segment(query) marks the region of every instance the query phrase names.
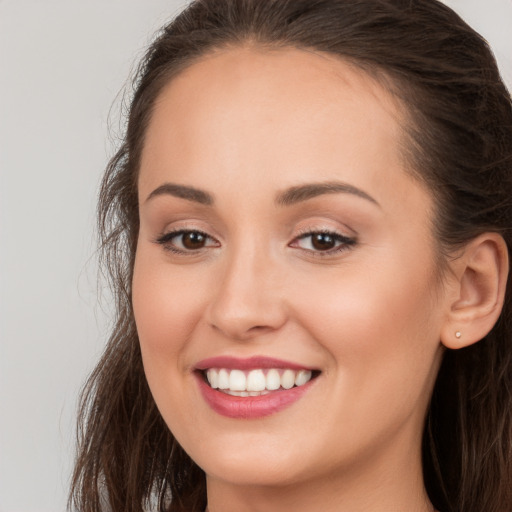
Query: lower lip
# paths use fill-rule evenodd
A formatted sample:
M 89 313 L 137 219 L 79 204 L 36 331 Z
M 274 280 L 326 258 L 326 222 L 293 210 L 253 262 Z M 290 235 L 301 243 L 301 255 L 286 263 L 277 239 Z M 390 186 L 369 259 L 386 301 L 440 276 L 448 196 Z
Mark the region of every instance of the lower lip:
M 212 388 L 205 382 L 201 374 L 197 374 L 197 378 L 200 390 L 205 400 L 212 409 L 219 414 L 230 418 L 243 419 L 254 419 L 264 417 L 279 412 L 299 400 L 310 388 L 313 380 L 310 381 L 304 385 L 292 388 L 288 390 L 273 391 L 267 394 L 253 397 L 240 397 L 227 394 Z

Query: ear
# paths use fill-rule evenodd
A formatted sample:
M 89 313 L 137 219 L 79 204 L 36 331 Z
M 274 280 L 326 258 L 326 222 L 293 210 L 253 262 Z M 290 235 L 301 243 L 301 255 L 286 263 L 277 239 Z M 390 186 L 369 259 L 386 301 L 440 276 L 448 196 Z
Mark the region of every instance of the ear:
M 484 233 L 467 244 L 462 253 L 450 263 L 452 275 L 448 280 L 448 289 L 449 300 L 447 316 L 441 331 L 441 341 L 447 348 L 456 349 L 467 346 L 479 341 L 489 333 L 497 321 L 502 309 L 504 300 L 509 266 L 507 246 L 502 237 L 496 233 Z

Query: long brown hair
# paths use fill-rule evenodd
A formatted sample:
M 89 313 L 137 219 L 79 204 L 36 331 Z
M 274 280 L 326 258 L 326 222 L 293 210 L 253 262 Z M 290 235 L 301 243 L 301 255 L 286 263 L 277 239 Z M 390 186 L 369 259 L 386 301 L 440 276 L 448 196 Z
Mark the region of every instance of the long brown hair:
M 203 511 L 206 504 L 205 476 L 174 439 L 157 410 L 145 380 L 131 303 L 131 280 L 138 232 L 137 175 L 146 127 L 159 92 L 169 80 L 196 59 L 218 48 L 249 43 L 265 47 L 310 48 L 342 57 L 378 77 L 398 97 L 409 113 L 409 123 L 403 127 L 407 142 L 406 153 L 415 175 L 430 187 L 437 204 L 435 226 L 441 260 L 447 252 L 485 231 L 495 231 L 504 237 L 511 255 L 512 241 L 512 102 L 487 43 L 451 10 L 436 0 L 197 0 L 163 29 L 147 52 L 136 75 L 124 141 L 105 172 L 99 204 L 99 229 L 104 266 L 115 294 L 117 311 L 116 323 L 102 359 L 86 383 L 81 399 L 77 458 L 69 504 L 82 512 L 116 511 L 137 512 L 151 506 L 162 512 Z M 512 512 L 512 291 L 509 279 L 503 311 L 495 327 L 484 340 L 461 350 L 446 352 L 432 396 L 423 437 L 423 466 L 426 489 L 435 507 L 444 512 Z

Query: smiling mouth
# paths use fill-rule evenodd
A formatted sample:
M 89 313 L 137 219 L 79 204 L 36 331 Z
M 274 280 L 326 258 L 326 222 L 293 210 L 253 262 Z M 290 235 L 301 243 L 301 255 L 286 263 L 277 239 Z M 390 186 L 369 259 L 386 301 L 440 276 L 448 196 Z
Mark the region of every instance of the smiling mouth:
M 270 368 L 265 368 L 248 370 L 219 368 L 209 368 L 202 371 L 204 380 L 211 388 L 231 396 L 246 397 L 255 397 L 303 386 L 319 375 L 320 371 L 315 371 L 303 369 L 296 370 L 292 369 Z

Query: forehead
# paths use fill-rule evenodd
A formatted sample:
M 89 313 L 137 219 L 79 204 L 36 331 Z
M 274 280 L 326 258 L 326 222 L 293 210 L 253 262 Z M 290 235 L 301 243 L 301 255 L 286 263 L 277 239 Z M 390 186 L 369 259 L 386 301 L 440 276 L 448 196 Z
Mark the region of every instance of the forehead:
M 253 190 L 265 180 L 274 187 L 294 185 L 294 182 L 330 179 L 332 171 L 341 172 L 340 179 L 375 189 L 389 185 L 389 169 L 403 170 L 404 164 L 400 149 L 402 136 L 403 115 L 401 106 L 391 94 L 373 78 L 359 68 L 332 55 L 307 50 L 293 49 L 272 50 L 253 47 L 221 49 L 200 59 L 170 81 L 157 99 L 145 139 L 139 184 L 142 193 L 149 191 L 172 175 L 173 181 L 201 184 L 201 188 L 217 187 L 219 177 L 235 186 L 244 185 Z
M 338 121 L 339 127 L 354 125 L 352 113 L 356 114 L 359 123 L 366 121 L 364 128 L 369 130 L 385 121 L 386 132 L 392 137 L 399 134 L 397 127 L 402 121 L 402 107 L 391 94 L 372 77 L 354 64 L 327 53 L 301 49 L 270 49 L 255 47 L 237 47 L 217 50 L 194 62 L 170 81 L 160 94 L 155 103 L 150 129 L 163 120 L 170 126 L 173 117 L 179 117 L 179 125 L 184 128 L 183 118 L 189 119 L 191 123 L 201 121 L 208 129 L 212 123 L 227 120 L 241 123 L 257 120 L 257 113 L 262 117 L 258 120 L 277 122 L 280 115 L 286 121 L 295 121 L 298 126 L 302 118 L 308 118 L 310 124 L 328 111 L 334 115 L 339 114 Z M 318 114 L 311 118 L 312 113 Z

